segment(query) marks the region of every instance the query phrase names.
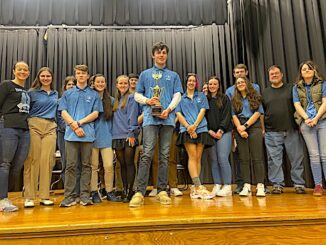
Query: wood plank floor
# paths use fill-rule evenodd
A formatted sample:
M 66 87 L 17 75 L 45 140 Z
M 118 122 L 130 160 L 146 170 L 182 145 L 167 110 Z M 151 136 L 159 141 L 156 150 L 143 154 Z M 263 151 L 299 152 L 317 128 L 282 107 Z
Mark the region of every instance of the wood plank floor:
M 145 205 L 139 208 L 129 208 L 127 204 L 104 201 L 100 204 L 86 207 L 78 205 L 70 208 L 59 208 L 58 205 L 63 198 L 62 191 L 56 192 L 53 198 L 56 204 L 52 207 L 37 206 L 32 209 L 23 209 L 23 199 L 20 193 L 11 193 L 12 201 L 19 206 L 20 210 L 14 213 L 0 213 L 0 244 L 58 244 L 106 244 L 109 240 L 111 244 L 190 244 L 232 244 L 253 244 L 253 241 L 265 244 L 305 244 L 310 243 L 315 245 L 318 240 L 320 244 L 326 244 L 326 196 L 320 197 L 314 197 L 309 189 L 305 195 L 296 195 L 292 188 L 286 188 L 283 195 L 269 195 L 265 198 L 247 197 L 241 197 L 237 196 L 220 198 L 208 201 L 200 200 L 190 200 L 189 191 L 184 192 L 184 197 L 173 197 L 173 204 L 169 206 L 163 206 L 158 203 L 155 198 L 145 198 Z

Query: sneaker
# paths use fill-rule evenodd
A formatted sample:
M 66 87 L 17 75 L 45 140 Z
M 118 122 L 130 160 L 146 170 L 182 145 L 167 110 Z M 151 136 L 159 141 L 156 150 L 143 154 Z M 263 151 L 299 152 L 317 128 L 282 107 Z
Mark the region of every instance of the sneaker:
M 198 194 L 200 199 L 208 200 L 214 198 L 215 196 L 216 195 L 212 195 L 211 192 L 208 191 L 205 186 L 201 185 L 197 188 L 196 192 L 197 190 L 197 194 Z
M 170 190 L 170 194 L 177 197 L 177 196 L 181 196 L 184 194 L 177 188 L 171 188 Z
M 113 191 L 111 192 L 107 192 L 106 197 L 108 201 L 116 202 L 120 202 L 122 201 L 121 196 L 116 196 L 116 195 Z
M 217 194 L 221 189 L 222 185 L 218 184 L 215 184 L 211 192 L 211 195 L 216 196 L 217 196 Z
M 157 199 L 160 203 L 161 204 L 166 205 L 170 205 L 171 203 L 171 199 L 168 195 L 166 191 L 160 191 L 162 192 L 158 193 L 156 197 Z
M 31 208 L 35 207 L 34 200 L 30 199 L 26 199 L 24 203 L 24 207 L 27 208 Z
M 101 203 L 102 201 L 98 191 L 94 191 L 92 192 L 91 193 L 91 199 L 93 203 Z
M 264 184 L 260 183 L 257 184 L 256 192 L 256 196 L 259 197 L 264 197 L 266 196 L 265 191 Z
M 313 194 L 315 196 L 322 196 L 323 194 L 323 188 L 321 184 L 320 185 L 316 185 L 314 189 Z
M 217 196 L 224 197 L 228 196 L 232 196 L 232 189 L 231 185 L 224 185 L 221 190 L 217 192 Z
M 200 198 L 199 192 L 198 194 L 196 187 L 195 189 L 195 187 L 191 187 L 190 196 L 191 199 L 196 199 Z
M 3 198 L 5 199 L 0 200 L 0 211 L 5 212 L 14 212 L 18 210 L 18 207 L 12 204 L 10 200 L 7 198 Z
M 60 203 L 60 207 L 69 207 L 73 206 L 77 204 L 76 201 L 68 198 L 66 198 Z
M 93 202 L 88 198 L 81 197 L 80 200 L 80 204 L 84 206 L 94 205 L 93 204 Z
M 247 196 L 251 195 L 251 185 L 247 183 L 245 183 L 243 187 L 241 192 L 238 194 L 241 196 Z
M 152 191 L 147 195 L 150 197 L 155 197 L 157 194 L 157 189 L 152 189 Z
M 283 187 L 278 185 L 275 185 L 274 187 L 273 185 L 272 194 L 282 194 L 283 192 Z
M 297 186 L 293 189 L 295 189 L 295 193 L 298 194 L 306 194 L 305 190 L 303 186 Z
M 139 207 L 144 204 L 144 197 L 141 192 L 137 192 L 132 198 L 130 202 L 129 203 L 129 207 Z
M 235 194 L 240 194 L 241 190 L 242 192 L 243 186 L 244 185 L 237 185 L 237 186 L 234 192 L 232 193 Z
M 53 206 L 54 204 L 55 203 L 51 200 L 47 199 L 41 199 L 40 204 L 40 205 L 47 206 Z

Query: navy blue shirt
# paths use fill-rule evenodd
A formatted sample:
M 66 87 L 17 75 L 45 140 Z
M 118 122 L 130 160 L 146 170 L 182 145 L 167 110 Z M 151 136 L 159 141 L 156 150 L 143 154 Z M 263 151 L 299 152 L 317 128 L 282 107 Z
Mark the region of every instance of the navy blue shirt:
M 47 119 L 55 119 L 58 103 L 58 92 L 56 91 L 52 91 L 48 92 L 41 89 L 33 89 L 28 92 L 28 93 L 31 99 L 31 105 L 30 103 L 31 108 L 29 113 L 30 117 L 37 117 Z
M 103 108 L 101 100 L 97 92 L 87 86 L 83 89 L 79 89 L 77 86 L 73 88 L 65 91 L 60 101 L 58 111 L 67 111 L 74 121 L 80 120 L 95 111 L 99 112 L 103 112 Z M 90 122 L 81 126 L 84 131 L 86 135 L 83 137 L 78 137 L 71 128 L 67 124 L 64 139 L 67 141 L 86 142 L 94 142 L 95 138 L 95 131 L 94 122 Z
M 192 99 L 188 97 L 186 93 L 183 95 L 179 104 L 176 109 L 176 112 L 181 112 L 184 117 L 185 118 L 189 125 L 193 125 L 195 122 L 201 109 L 209 109 L 208 101 L 206 96 L 201 92 L 195 91 L 195 92 Z M 197 127 L 196 132 L 197 134 L 205 132 L 208 132 L 207 125 L 207 121 L 205 117 L 204 117 Z M 186 132 L 187 130 L 181 123 L 180 126 L 180 133 Z
M 153 98 L 153 89 L 156 85 L 156 80 L 152 77 L 154 73 L 160 73 L 163 75 L 159 80 L 158 84 L 161 89 L 160 102 L 163 108 L 163 110 L 167 109 L 171 102 L 174 94 L 178 92 L 182 93 L 183 91 L 181 81 L 178 74 L 166 68 L 160 69 L 155 66 L 142 72 L 140 75 L 138 83 L 137 82 L 136 92 L 141 94 L 148 98 Z M 144 119 L 143 126 L 152 125 L 166 125 L 175 126 L 175 112 L 173 111 L 169 114 L 168 118 L 164 120 L 157 117 L 153 117 L 151 114 L 151 107 L 145 104 L 143 108 L 144 114 Z

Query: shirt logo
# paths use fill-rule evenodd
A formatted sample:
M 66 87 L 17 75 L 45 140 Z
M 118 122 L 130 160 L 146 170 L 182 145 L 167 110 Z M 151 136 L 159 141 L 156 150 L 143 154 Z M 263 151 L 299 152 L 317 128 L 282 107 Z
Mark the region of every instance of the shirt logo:
M 30 105 L 30 98 L 26 91 L 19 89 L 17 89 L 15 90 L 21 92 L 21 102 L 16 106 L 19 108 L 19 112 L 24 113 L 29 113 Z
M 171 76 L 170 75 L 166 75 L 165 81 L 166 80 L 171 80 Z
M 92 98 L 90 97 L 92 96 L 87 96 L 86 98 L 86 102 L 90 103 Z

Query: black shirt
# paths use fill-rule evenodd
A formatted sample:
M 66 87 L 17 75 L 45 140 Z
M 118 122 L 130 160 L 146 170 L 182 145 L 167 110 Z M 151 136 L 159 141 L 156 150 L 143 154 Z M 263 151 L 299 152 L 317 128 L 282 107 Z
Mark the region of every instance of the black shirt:
M 207 110 L 206 111 L 206 117 L 208 124 L 208 130 L 212 130 L 215 132 L 219 130 L 220 129 L 224 131 L 224 132 L 231 131 L 233 127 L 233 125 L 231 119 L 231 103 L 227 96 L 223 94 L 222 102 L 223 106 L 220 108 L 217 107 L 216 100 L 214 97 L 210 99 L 208 98 L 209 105 L 209 109 Z
M 4 128 L 13 128 L 28 129 L 27 119 L 30 107 L 30 98 L 25 88 L 18 85 L 11 81 L 3 81 L 0 85 L 0 110 L 4 118 Z
M 265 89 L 262 94 L 263 100 L 263 105 L 265 113 L 265 127 L 266 131 L 288 131 L 286 130 L 297 128 L 296 124 L 294 120 L 294 115 L 295 109 L 293 104 L 292 95 L 292 84 L 284 83 L 282 87 L 278 88 L 269 87 Z

